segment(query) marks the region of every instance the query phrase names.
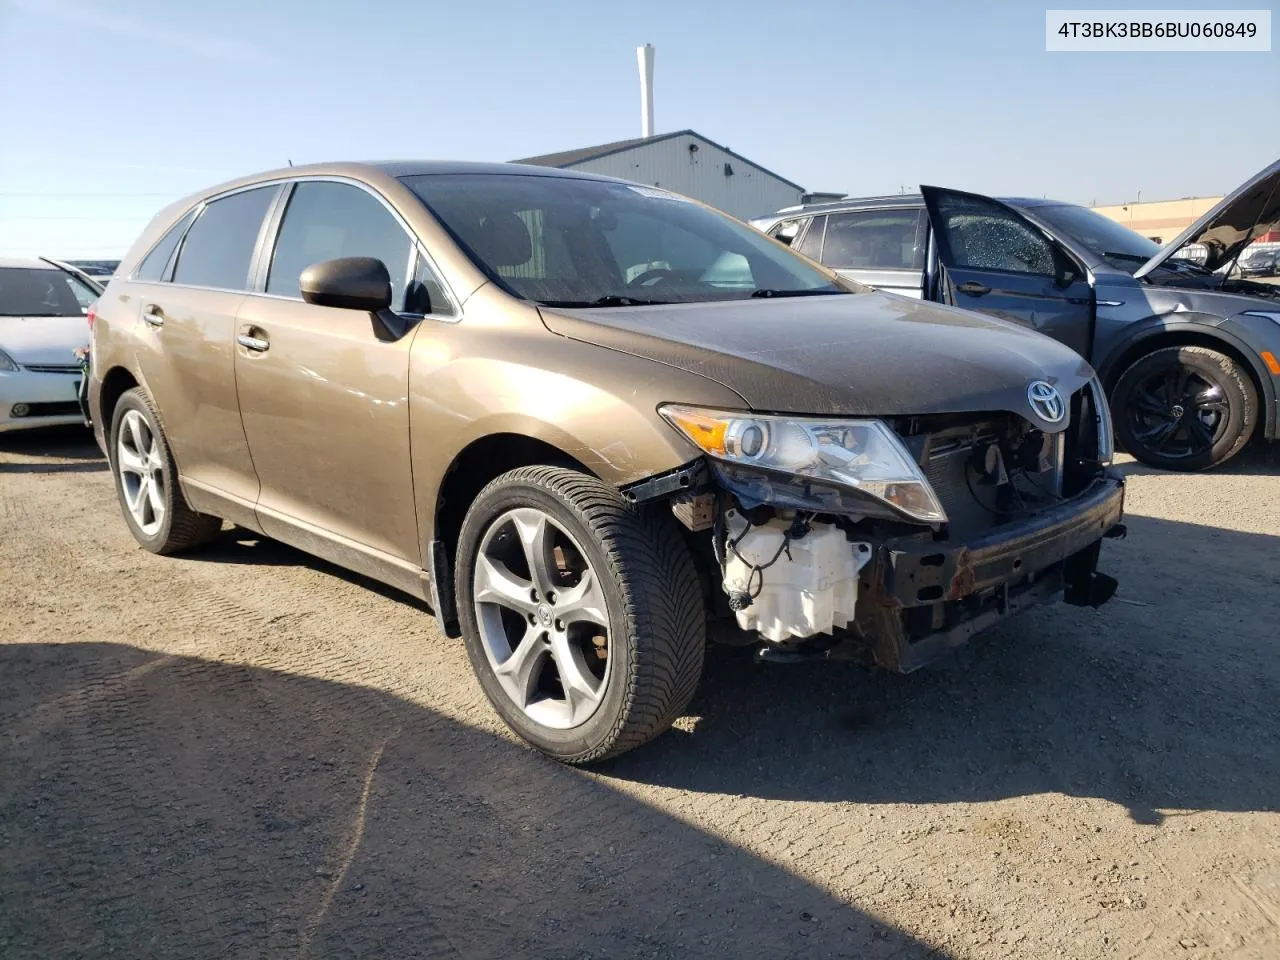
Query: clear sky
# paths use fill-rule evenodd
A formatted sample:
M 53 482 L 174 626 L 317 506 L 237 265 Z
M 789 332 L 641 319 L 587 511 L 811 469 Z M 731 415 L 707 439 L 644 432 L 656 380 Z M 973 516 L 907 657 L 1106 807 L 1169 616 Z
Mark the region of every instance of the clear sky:
M 233 176 L 286 164 L 335 159 L 435 158 L 505 160 L 640 135 L 636 45 L 656 45 L 655 99 L 657 132 L 691 128 L 805 187 L 868 194 L 932 183 L 996 194 L 1046 195 L 1086 204 L 1220 194 L 1280 156 L 1280 54 L 1065 54 L 1044 52 L 1045 5 L 1025 2 L 854 2 L 778 0 L 604 2 L 499 0 L 212 0 L 0 0 L 0 255 L 119 256 L 154 211 L 176 197 Z M 1257 0 L 1216 6 L 1264 8 Z

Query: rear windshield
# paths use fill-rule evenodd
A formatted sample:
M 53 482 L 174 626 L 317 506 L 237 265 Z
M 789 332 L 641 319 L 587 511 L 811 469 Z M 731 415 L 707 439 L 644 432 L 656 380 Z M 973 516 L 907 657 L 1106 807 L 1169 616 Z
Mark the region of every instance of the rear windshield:
M 848 293 L 828 274 L 745 225 L 666 191 L 618 182 L 513 174 L 440 174 L 403 178 L 481 269 L 516 296 L 548 306 L 613 307 L 645 303 L 678 303 L 738 299 L 753 297 Z
M 89 306 L 98 296 L 97 292 L 75 277 L 59 269 L 9 267 L 0 269 L 0 316 L 51 317 L 71 317 L 83 315 Z
M 1111 219 L 1090 209 L 1073 205 L 1058 204 L 1033 207 L 1030 212 L 1048 223 L 1051 227 L 1082 244 L 1118 269 L 1133 273 L 1159 251 L 1159 245 Z

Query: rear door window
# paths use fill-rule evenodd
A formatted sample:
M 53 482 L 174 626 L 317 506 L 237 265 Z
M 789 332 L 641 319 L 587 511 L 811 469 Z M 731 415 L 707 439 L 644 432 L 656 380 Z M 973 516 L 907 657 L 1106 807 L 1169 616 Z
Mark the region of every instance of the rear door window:
M 890 209 L 858 211 L 829 215 L 822 254 L 822 263 L 834 268 L 895 269 L 923 269 L 924 254 L 920 228 L 921 212 L 917 209 Z
M 279 187 L 274 185 L 241 192 L 209 202 L 189 229 L 181 245 L 173 276 L 173 283 L 231 290 L 245 290 L 248 286 L 250 266 L 263 219 Z
M 381 201 L 365 190 L 350 184 L 328 181 L 301 181 L 294 188 L 282 221 L 268 273 L 266 293 L 300 299 L 300 275 L 309 266 L 326 260 L 344 257 L 371 257 L 381 260 L 388 270 L 393 285 L 392 310 L 404 313 L 406 286 L 415 249 L 410 236 Z

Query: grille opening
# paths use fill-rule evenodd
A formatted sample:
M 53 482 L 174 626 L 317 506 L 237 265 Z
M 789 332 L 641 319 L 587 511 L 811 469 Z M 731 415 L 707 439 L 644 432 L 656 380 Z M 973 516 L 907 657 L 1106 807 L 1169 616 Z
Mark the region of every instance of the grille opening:
M 910 445 L 918 452 L 922 469 L 948 515 L 950 539 L 961 539 L 1033 514 L 1062 499 L 1065 432 L 1048 435 L 1023 418 L 1007 413 L 912 418 L 905 426 Z

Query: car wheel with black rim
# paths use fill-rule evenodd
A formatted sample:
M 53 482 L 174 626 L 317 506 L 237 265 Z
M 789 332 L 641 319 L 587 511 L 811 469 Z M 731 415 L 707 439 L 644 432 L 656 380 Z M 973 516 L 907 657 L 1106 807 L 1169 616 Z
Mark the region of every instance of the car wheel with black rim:
M 198 546 L 215 536 L 221 528 L 221 519 L 194 512 L 187 503 L 177 483 L 177 469 L 158 417 L 146 393 L 139 387 L 123 393 L 114 410 L 110 433 L 109 456 L 118 496 L 127 525 L 139 544 L 155 554 L 172 554 Z
M 1200 470 L 1221 464 L 1240 451 L 1252 436 L 1257 416 L 1257 393 L 1248 375 L 1234 359 L 1218 351 L 1196 345 L 1160 348 L 1134 362 L 1120 377 L 1111 397 L 1117 434 L 1125 449 L 1141 462 L 1160 469 L 1185 471 Z
M 696 689 L 703 665 L 706 623 L 701 588 L 691 556 L 670 514 L 628 503 L 613 487 L 573 469 L 541 466 L 515 469 L 491 482 L 472 503 L 460 533 L 456 569 L 459 617 L 471 664 L 488 699 L 514 732 L 544 753 L 567 763 L 586 763 L 621 754 L 659 735 L 682 713 Z

